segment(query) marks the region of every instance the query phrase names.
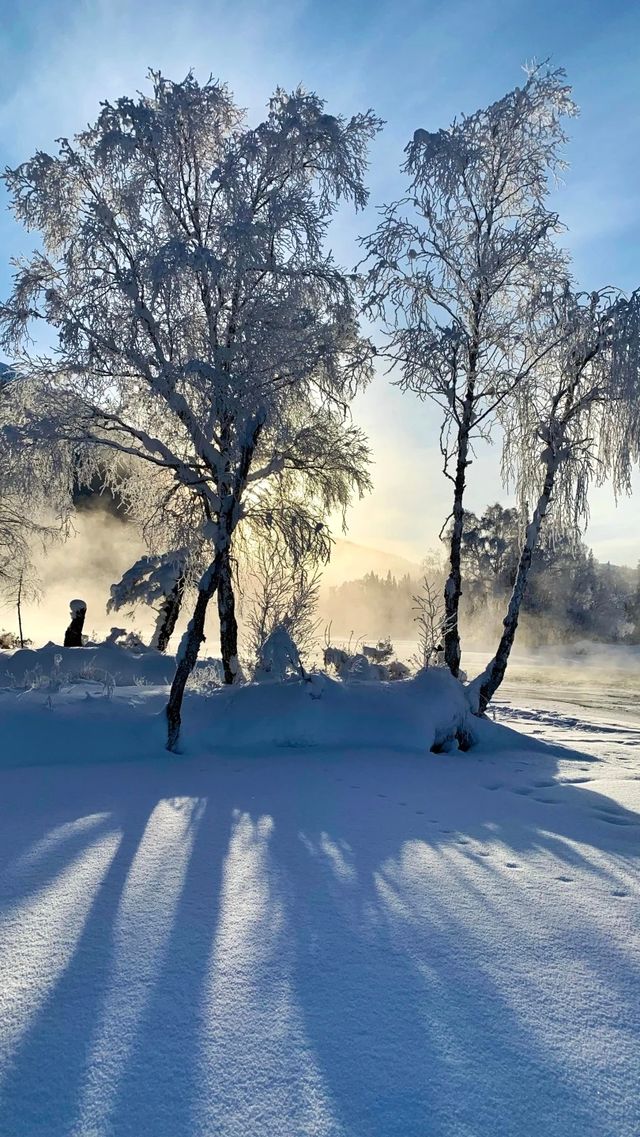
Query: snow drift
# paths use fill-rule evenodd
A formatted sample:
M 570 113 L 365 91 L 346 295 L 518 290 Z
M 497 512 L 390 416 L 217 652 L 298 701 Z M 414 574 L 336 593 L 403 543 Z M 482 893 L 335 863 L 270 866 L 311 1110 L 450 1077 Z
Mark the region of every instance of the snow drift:
M 308 679 L 217 688 L 207 694 L 188 692 L 185 702 L 181 752 L 215 758 L 218 754 L 241 750 L 265 755 L 278 748 L 373 749 L 426 753 L 433 749 L 457 749 L 456 737 L 470 737 L 472 720 L 463 687 L 444 670 L 433 669 L 404 682 L 339 681 L 317 672 Z M 4 750 L 2 764 L 12 766 L 49 764 L 62 761 L 78 764 L 150 758 L 164 754 L 166 727 L 164 712 L 167 695 L 166 685 L 106 686 L 99 682 L 88 680 L 50 690 L 33 686 L 22 691 L 6 690 L 0 694 L 0 717 L 3 723 Z
M 445 669 L 423 671 L 411 680 L 391 682 L 341 682 L 321 673 L 312 674 L 307 682 L 294 679 L 283 683 L 255 684 L 215 691 L 207 701 L 205 715 L 201 706 L 195 715 L 190 707 L 185 714 L 185 743 L 190 751 L 195 743 L 199 749 L 221 750 L 254 748 L 262 745 L 334 748 L 383 747 L 392 749 L 427 751 L 433 748 L 456 748 L 455 737 L 470 734 L 470 715 L 464 689 Z

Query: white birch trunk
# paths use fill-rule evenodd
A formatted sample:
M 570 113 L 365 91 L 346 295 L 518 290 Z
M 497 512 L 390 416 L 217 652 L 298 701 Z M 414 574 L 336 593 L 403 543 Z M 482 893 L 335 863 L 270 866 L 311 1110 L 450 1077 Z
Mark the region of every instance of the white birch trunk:
M 454 677 L 459 677 L 461 657 L 461 646 L 459 630 L 459 608 L 462 591 L 461 557 L 464 515 L 463 501 L 466 484 L 466 471 L 468 464 L 469 441 L 473 403 L 473 386 L 470 385 L 465 403 L 464 414 L 459 428 L 456 473 L 454 485 L 453 522 L 450 546 L 450 570 L 444 592 L 445 615 L 444 624 L 444 654 L 445 662 Z
M 219 581 L 222 552 L 218 549 L 212 562 L 201 578 L 198 588 L 198 594 L 194 614 L 182 638 L 176 658 L 176 670 L 172 684 L 166 710 L 168 728 L 167 741 L 167 749 L 174 752 L 177 748 L 181 723 L 181 709 L 186 683 L 196 663 L 200 646 L 204 639 L 204 629 L 207 607 L 218 586 Z
M 503 622 L 503 632 L 494 658 L 484 674 L 479 693 L 479 713 L 483 714 L 503 680 L 514 641 L 519 620 L 519 614 L 529 575 L 534 551 L 537 545 L 542 524 L 550 503 L 558 464 L 556 459 L 551 456 L 547 462 L 544 485 L 531 521 L 527 527 L 524 544 L 521 553 L 516 577 L 507 612 Z

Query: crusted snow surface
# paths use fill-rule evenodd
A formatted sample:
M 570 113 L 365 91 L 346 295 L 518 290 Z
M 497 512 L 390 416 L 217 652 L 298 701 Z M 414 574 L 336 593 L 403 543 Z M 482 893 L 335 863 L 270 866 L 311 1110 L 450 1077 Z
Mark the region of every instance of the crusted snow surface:
M 183 755 L 169 756 L 162 749 L 163 688 L 118 688 L 109 699 L 69 690 L 47 703 L 40 692 L 0 693 L 0 862 L 0 1133 L 18 1137 L 480 1137 L 635 1137 L 640 1129 L 639 884 L 640 726 L 629 718 L 504 701 L 497 718 L 528 730 L 528 736 L 492 721 L 480 725 L 478 745 L 464 753 L 432 754 L 417 734 L 435 714 L 427 689 L 408 684 L 327 685 L 312 700 L 309 684 L 264 685 L 187 699 Z M 336 723 L 336 737 L 318 727 L 322 702 Z M 422 720 L 410 705 L 421 693 L 432 709 Z

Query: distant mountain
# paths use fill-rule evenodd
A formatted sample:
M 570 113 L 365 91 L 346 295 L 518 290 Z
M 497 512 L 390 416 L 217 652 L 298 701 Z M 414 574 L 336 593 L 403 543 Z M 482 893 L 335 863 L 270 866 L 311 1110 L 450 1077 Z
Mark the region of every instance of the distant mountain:
M 360 578 L 370 571 L 385 577 L 389 572 L 397 578 L 408 575 L 417 580 L 422 574 L 420 564 L 395 554 L 342 539 L 337 539 L 334 544 L 331 559 L 323 574 L 323 582 L 326 587 Z

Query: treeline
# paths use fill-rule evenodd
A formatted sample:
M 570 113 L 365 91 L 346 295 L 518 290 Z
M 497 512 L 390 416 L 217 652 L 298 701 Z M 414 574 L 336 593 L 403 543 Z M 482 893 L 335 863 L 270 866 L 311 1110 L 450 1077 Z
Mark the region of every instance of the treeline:
M 533 553 L 530 575 L 521 610 L 521 641 L 530 646 L 587 639 L 607 643 L 640 643 L 640 570 L 598 562 L 586 544 L 563 536 L 553 537 L 546 533 Z M 520 511 L 495 504 L 478 517 L 467 512 L 463 531 L 462 558 L 465 584 L 461 601 L 461 613 L 468 631 L 467 645 L 485 647 L 493 638 L 516 579 L 523 521 Z M 330 588 L 325 603 L 326 615 L 341 632 L 354 630 L 355 635 L 415 639 L 419 582 L 408 574 L 398 577 L 370 572 L 358 579 Z M 425 576 L 439 592 L 444 585 L 446 569 L 433 555 L 425 565 Z

